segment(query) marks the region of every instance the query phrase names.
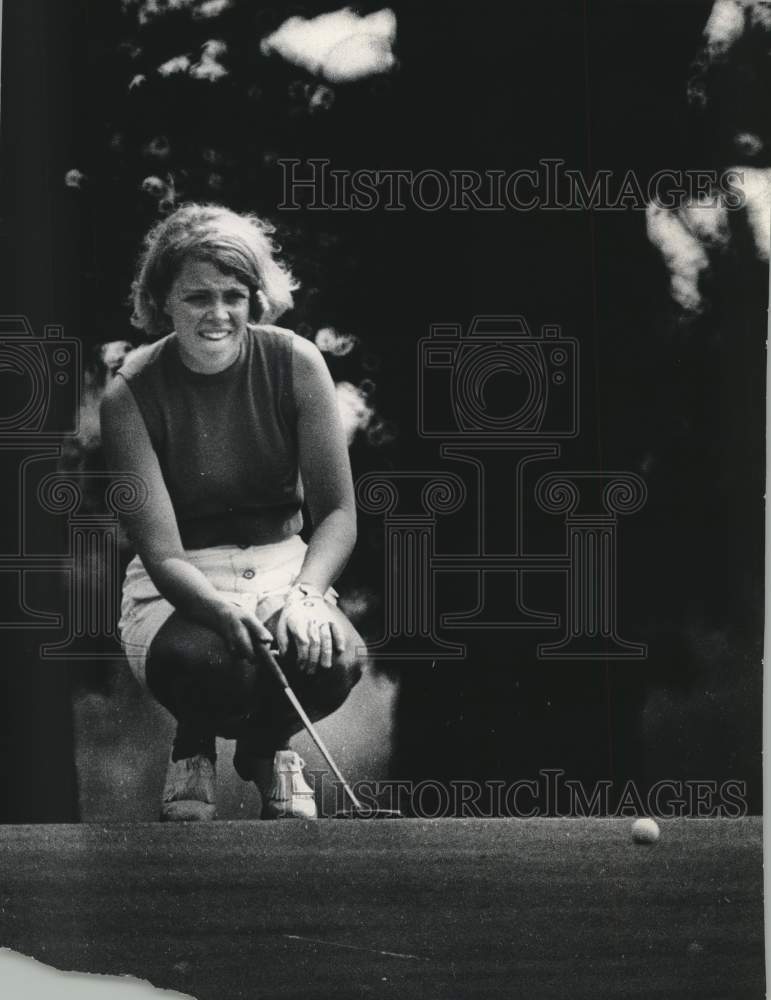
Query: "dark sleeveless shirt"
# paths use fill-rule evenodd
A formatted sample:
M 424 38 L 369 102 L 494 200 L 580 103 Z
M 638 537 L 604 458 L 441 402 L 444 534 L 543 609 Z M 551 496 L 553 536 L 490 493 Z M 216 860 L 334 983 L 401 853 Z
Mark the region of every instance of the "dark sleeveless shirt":
M 130 353 L 119 372 L 131 389 L 155 449 L 172 502 L 184 548 L 194 549 L 226 544 L 250 545 L 277 542 L 298 533 L 302 526 L 302 487 L 299 475 L 295 404 L 292 379 L 293 333 L 275 326 L 249 327 L 238 357 L 227 369 L 215 374 L 195 373 L 182 363 L 176 334 Z

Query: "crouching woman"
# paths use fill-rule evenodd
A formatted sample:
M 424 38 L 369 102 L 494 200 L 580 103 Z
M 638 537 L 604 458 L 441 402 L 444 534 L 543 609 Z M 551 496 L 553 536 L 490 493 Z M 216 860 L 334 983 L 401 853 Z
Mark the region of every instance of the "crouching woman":
M 121 637 L 132 671 L 177 721 L 161 809 L 165 821 L 215 818 L 215 736 L 236 739 L 234 769 L 261 790 L 263 818 L 314 818 L 317 806 L 289 740 L 302 726 L 259 654 L 261 644 L 274 644 L 292 687 L 314 722 L 339 708 L 360 676 L 365 645 L 338 607 L 333 583 L 349 559 L 356 538 L 355 507 L 346 441 L 337 410 L 335 390 L 322 355 L 312 343 L 272 323 L 292 304 L 293 278 L 275 257 L 268 226 L 252 215 L 240 215 L 219 206 L 184 205 L 148 233 L 133 288 L 135 324 L 157 340 L 131 353 L 107 393 L 101 411 L 102 434 L 109 467 L 117 475 L 128 472 L 143 480 L 147 501 L 125 521 L 136 555 L 127 569 L 122 598 Z M 307 504 L 312 528 L 307 545 L 301 537 L 303 503 Z

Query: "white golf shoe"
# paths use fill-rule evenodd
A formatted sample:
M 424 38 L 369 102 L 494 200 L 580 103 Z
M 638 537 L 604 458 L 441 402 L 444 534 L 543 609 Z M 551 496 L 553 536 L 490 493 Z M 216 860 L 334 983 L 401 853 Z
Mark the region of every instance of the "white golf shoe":
M 289 750 L 280 750 L 275 753 L 272 766 L 272 780 L 264 793 L 261 788 L 263 800 L 262 819 L 317 819 L 317 811 L 314 793 L 305 780 L 302 770 L 305 763 L 296 752 Z
M 208 821 L 216 817 L 216 785 L 215 766 L 209 757 L 200 754 L 195 756 L 169 762 L 162 799 L 160 818 L 162 822 Z

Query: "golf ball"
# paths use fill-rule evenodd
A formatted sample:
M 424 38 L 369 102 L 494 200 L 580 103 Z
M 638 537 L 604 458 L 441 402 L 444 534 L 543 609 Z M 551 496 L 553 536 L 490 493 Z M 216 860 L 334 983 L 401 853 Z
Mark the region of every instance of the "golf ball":
M 650 844 L 655 842 L 659 839 L 660 833 L 660 828 L 654 819 L 647 817 L 639 818 L 632 824 L 632 837 L 635 843 Z

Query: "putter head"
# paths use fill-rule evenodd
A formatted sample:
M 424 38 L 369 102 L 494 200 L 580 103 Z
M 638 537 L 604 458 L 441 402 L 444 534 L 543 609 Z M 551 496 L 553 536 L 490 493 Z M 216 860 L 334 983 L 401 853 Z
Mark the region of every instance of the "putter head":
M 363 806 L 359 809 L 352 809 L 336 812 L 333 817 L 335 819 L 400 819 L 404 818 L 402 813 L 398 810 L 378 808 L 372 808 Z

